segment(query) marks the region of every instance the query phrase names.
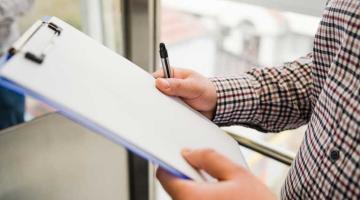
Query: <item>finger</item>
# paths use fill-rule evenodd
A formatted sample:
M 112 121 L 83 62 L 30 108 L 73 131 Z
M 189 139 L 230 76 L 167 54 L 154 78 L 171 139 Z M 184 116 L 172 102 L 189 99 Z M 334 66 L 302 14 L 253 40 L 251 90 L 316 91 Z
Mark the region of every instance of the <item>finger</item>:
M 171 175 L 163 169 L 159 168 L 157 171 L 156 175 L 161 184 L 165 190 L 169 195 L 175 199 L 176 199 L 181 195 L 185 194 L 189 192 L 189 190 L 193 189 L 193 184 L 189 181 L 180 179 Z
M 164 76 L 163 70 L 161 69 L 159 70 L 158 70 L 153 73 L 152 74 L 154 78 L 163 78 Z
M 187 69 L 175 68 L 171 68 L 173 72 L 174 77 L 173 78 L 183 79 L 187 77 L 193 73 L 195 72 L 192 71 Z M 164 73 L 162 69 L 160 69 L 158 70 L 153 73 L 152 74 L 154 78 L 164 78 Z
M 188 77 L 192 74 L 196 72 L 193 71 L 188 69 L 176 68 L 172 68 L 174 76 L 174 78 L 183 79 L 187 78 Z
M 156 86 L 159 90 L 168 95 L 173 96 L 177 96 L 188 99 L 192 99 L 200 96 L 202 92 L 201 92 L 200 88 L 195 85 L 197 84 L 193 84 L 192 81 L 184 79 L 175 79 L 173 78 L 167 79 L 160 78 L 156 80 Z
M 195 151 L 184 150 L 182 153 L 185 159 L 194 167 L 198 169 L 202 169 L 215 178 L 222 180 L 228 180 L 233 178 L 243 172 L 247 172 L 242 167 L 234 163 L 230 160 L 211 149 L 204 149 L 202 150 L 193 150 Z

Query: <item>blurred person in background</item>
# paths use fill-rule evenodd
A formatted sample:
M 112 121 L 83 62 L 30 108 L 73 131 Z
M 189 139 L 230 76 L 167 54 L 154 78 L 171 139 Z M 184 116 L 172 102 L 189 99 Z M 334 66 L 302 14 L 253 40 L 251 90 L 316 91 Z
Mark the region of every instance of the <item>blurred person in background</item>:
M 0 0 L 0 55 L 2 55 L 19 36 L 19 31 L 16 24 L 17 18 L 21 16 L 27 12 L 31 7 L 34 0 Z M 24 120 L 25 100 L 24 96 L 20 95 L 0 86 L 0 130 L 23 122 Z

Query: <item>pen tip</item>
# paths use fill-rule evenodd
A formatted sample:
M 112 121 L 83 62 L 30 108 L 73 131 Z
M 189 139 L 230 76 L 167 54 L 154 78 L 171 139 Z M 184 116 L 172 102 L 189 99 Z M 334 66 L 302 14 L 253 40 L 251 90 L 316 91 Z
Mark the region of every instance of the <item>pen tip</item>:
M 161 58 L 167 58 L 168 56 L 167 50 L 164 43 L 160 43 L 160 54 Z
M 165 48 L 165 44 L 164 43 L 160 43 L 160 48 Z

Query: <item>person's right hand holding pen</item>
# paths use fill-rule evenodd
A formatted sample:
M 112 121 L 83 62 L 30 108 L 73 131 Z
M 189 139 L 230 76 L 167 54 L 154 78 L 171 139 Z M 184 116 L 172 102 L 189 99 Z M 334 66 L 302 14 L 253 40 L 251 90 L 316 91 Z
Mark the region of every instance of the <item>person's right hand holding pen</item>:
M 162 185 L 172 198 L 176 200 L 197 200 L 201 199 L 212 200 L 225 199 L 229 200 L 242 199 L 262 200 L 267 199 L 275 199 L 275 197 L 265 185 L 248 171 L 242 167 L 232 162 L 224 156 L 210 149 L 204 149 L 200 150 L 183 150 L 183 156 L 194 168 L 205 171 L 212 176 L 220 181 L 216 183 L 197 183 L 190 180 L 183 180 L 175 177 L 160 168 L 157 172 L 157 176 Z M 183 69 L 171 69 L 170 66 L 165 46 L 163 43 L 160 47 L 160 52 L 164 69 L 156 71 L 153 75 L 156 79 L 156 87 L 165 94 L 171 96 L 176 96 L 180 98 L 191 107 L 198 111 L 211 120 L 215 115 L 217 100 L 216 88 L 210 80 L 203 76 L 191 70 Z
M 191 70 L 174 68 L 170 68 L 168 58 L 168 54 L 166 50 L 165 46 L 162 42 L 160 45 L 160 53 L 163 65 L 163 69 L 156 71 L 153 75 L 156 79 L 156 87 L 162 92 L 167 95 L 172 96 L 176 96 L 180 98 L 191 107 L 200 112 L 205 116 L 210 119 L 212 119 L 215 113 L 217 97 L 216 91 L 215 87 L 210 80 L 195 72 Z

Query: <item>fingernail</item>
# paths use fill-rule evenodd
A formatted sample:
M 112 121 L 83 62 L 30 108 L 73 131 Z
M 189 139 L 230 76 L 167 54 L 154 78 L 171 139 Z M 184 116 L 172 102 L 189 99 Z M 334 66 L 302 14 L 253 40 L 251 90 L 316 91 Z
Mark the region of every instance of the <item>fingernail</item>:
M 188 156 L 191 152 L 191 150 L 189 149 L 183 149 L 182 152 L 181 152 L 183 156 Z
M 170 83 L 165 79 L 164 78 L 160 78 L 158 79 L 160 83 L 164 88 L 165 89 L 169 88 L 170 87 Z

